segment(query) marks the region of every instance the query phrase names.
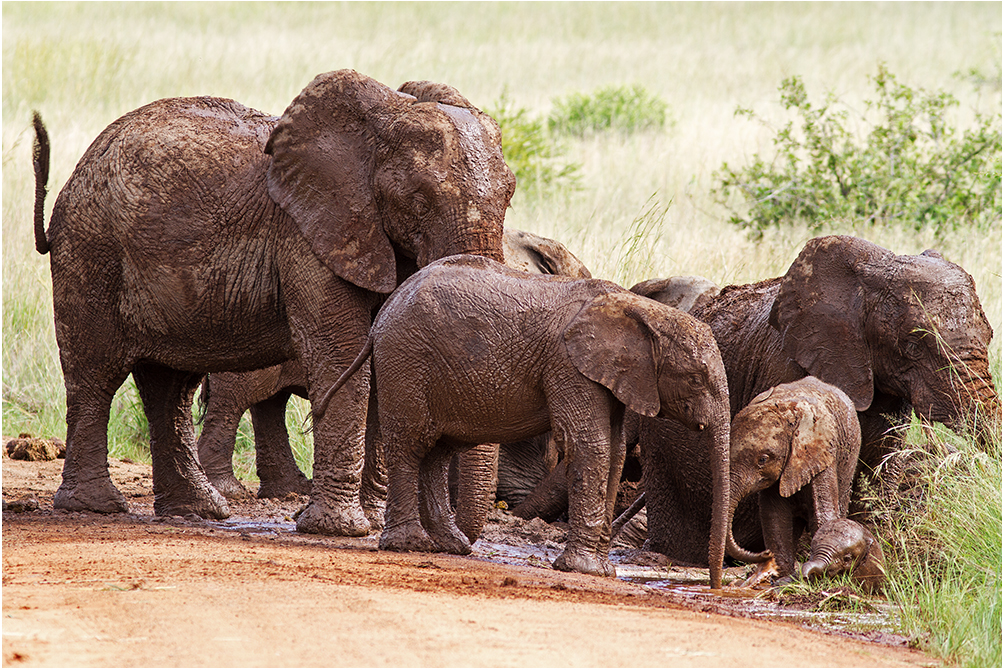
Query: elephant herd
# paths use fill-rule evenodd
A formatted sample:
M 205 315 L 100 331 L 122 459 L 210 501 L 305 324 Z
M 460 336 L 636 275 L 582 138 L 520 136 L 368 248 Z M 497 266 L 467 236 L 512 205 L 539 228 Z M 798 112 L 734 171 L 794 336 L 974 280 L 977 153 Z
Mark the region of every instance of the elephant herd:
M 225 518 L 230 499 L 251 495 L 234 476 L 231 460 L 238 421 L 251 409 L 261 497 L 309 492 L 310 502 L 297 519 L 297 531 L 358 537 L 380 530 L 380 549 L 468 553 L 497 497 L 522 517 L 568 515 L 570 534 L 555 568 L 612 576 L 611 537 L 632 525 L 646 548 L 679 565 L 708 567 L 711 587 L 720 588 L 724 559 L 775 565 L 781 579 L 797 575 L 796 545 L 805 531 L 813 538 L 803 577 L 847 571 L 870 589 L 883 583 L 882 550 L 866 528 L 848 518 L 854 478 L 876 470 L 901 444 L 910 413 L 961 428 L 999 425 L 1002 407 L 986 359 L 992 332 L 969 274 L 934 251 L 903 257 L 859 238 L 832 236 L 810 239 L 783 277 L 721 289 L 699 276 L 645 281 L 629 290 L 597 278 L 560 243 L 503 227 L 517 181 L 503 159 L 499 126 L 449 85 L 411 81 L 394 90 L 349 69 L 318 75 L 277 118 L 216 97 L 162 99 L 130 112 L 107 127 L 89 147 L 56 199 L 47 232 L 43 224 L 50 140 L 35 113 L 36 250 L 50 254 L 56 334 L 66 389 L 67 455 L 54 507 L 108 513 L 128 510 L 107 472 L 107 426 L 112 395 L 132 373 L 149 422 L 156 514 Z M 293 393 L 311 400 L 315 475 L 308 481 L 293 461 L 285 426 L 285 405 Z M 630 500 L 619 502 L 627 453 L 636 456 L 639 483 Z M 205 417 L 198 441 L 191 417 L 194 394 L 202 383 Z

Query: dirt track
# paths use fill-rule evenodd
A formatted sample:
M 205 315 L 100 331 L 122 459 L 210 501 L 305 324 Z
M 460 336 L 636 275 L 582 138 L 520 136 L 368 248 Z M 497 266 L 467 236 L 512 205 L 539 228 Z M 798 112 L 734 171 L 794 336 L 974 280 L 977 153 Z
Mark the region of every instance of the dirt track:
M 912 666 L 938 664 L 890 635 L 871 635 L 885 644 L 754 618 L 738 603 L 750 601 L 750 594 L 737 591 L 730 597 L 718 597 L 697 585 L 671 591 L 615 580 L 560 573 L 542 566 L 555 553 L 554 530 L 542 522 L 509 526 L 498 520 L 488 528 L 490 540 L 480 540 L 472 557 L 377 552 L 375 537 L 352 539 L 298 535 L 289 516 L 303 500 L 253 501 L 232 507 L 233 519 L 219 523 L 175 518 L 154 520 L 149 466 L 112 461 L 113 478 L 136 514 L 105 515 L 51 512 L 52 494 L 60 480 L 61 460 L 37 463 L 10 460 L 3 455 L 3 496 L 8 503 L 33 494 L 41 505 L 37 511 L 3 514 L 3 664 L 10 667 L 83 666 Z

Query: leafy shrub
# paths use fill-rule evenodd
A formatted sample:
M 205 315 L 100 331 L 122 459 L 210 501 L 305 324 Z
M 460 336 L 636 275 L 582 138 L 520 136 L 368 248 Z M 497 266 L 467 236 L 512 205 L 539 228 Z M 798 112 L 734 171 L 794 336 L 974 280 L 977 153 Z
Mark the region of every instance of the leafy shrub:
M 515 109 L 504 91 L 494 106 L 486 110 L 499 124 L 502 135 L 502 147 L 504 158 L 517 179 L 517 189 L 529 194 L 540 194 L 566 188 L 578 188 L 578 163 L 562 162 L 561 147 L 552 139 L 542 119 L 532 117 L 526 108 Z
M 849 111 L 831 94 L 820 108 L 812 107 L 800 77 L 786 78 L 780 87 L 782 107 L 794 111 L 800 121 L 798 129 L 791 120 L 774 136 L 775 156 L 769 161 L 756 154 L 750 166 L 736 170 L 725 164 L 712 177 L 719 184 L 713 191 L 714 198 L 733 212 L 730 221 L 759 237 L 767 228 L 785 223 L 806 222 L 815 233 L 829 220 L 841 218 L 871 222 L 895 222 L 917 230 L 932 226 L 939 237 L 960 226 L 988 229 L 1001 221 L 1001 113 L 991 117 L 977 114 L 974 127 L 959 134 L 949 123 L 946 112 L 960 103 L 948 93 L 932 93 L 898 84 L 893 76 L 882 64 L 874 80 L 878 99 L 866 102 L 868 112 L 879 119 L 860 142 L 849 127 Z M 746 204 L 746 216 L 731 208 L 736 195 Z M 740 108 L 735 114 L 755 120 L 761 120 L 750 110 Z
M 548 120 L 549 129 L 555 132 L 570 135 L 583 136 L 590 132 L 617 130 L 630 133 L 642 130 L 662 129 L 667 122 L 668 104 L 657 96 L 651 94 L 639 85 L 627 86 L 608 86 L 599 88 L 591 94 L 574 93 L 563 99 L 553 100 L 554 108 Z

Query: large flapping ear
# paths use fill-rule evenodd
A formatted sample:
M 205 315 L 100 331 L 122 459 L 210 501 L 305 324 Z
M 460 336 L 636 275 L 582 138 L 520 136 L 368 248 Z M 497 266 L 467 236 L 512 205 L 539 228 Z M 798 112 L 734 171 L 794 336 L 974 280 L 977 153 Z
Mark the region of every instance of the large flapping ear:
M 395 108 L 410 104 L 408 100 L 376 81 L 350 70 L 340 70 L 319 75 L 293 100 L 273 130 L 265 149 L 272 159 L 268 172 L 269 195 L 294 219 L 316 255 L 336 274 L 363 288 L 382 293 L 390 293 L 397 283 L 393 246 L 384 231 L 377 207 L 372 181 L 378 136 L 396 117 Z
M 585 376 L 611 390 L 619 401 L 638 414 L 652 417 L 659 413 L 661 406 L 657 382 L 657 374 L 653 335 L 638 313 L 635 296 L 613 292 L 600 295 L 584 306 L 567 327 L 564 333 L 566 348 L 574 365 Z
M 398 91 L 415 97 L 417 102 L 433 102 L 470 109 L 476 109 L 457 89 L 446 84 L 429 81 L 409 81 L 399 86 Z
M 834 463 L 837 436 L 837 423 L 823 402 L 799 400 L 792 405 L 791 412 L 795 420 L 795 426 L 792 436 L 789 457 L 782 472 L 779 482 L 779 490 L 782 497 L 789 497 L 810 482 L 812 478 Z
M 783 351 L 810 374 L 843 390 L 852 400 L 859 411 L 867 409 L 872 403 L 874 388 L 871 354 L 865 334 L 865 287 L 860 274 L 865 266 L 872 264 L 880 253 L 892 254 L 884 249 L 859 238 L 843 236 L 829 236 L 810 239 L 784 276 L 769 316 L 769 324 L 781 333 Z

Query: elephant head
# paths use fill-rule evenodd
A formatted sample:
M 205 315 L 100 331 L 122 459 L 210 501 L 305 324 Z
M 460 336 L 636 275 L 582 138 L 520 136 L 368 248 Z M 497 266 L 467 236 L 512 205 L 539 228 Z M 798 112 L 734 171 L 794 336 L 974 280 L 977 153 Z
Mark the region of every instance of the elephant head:
M 816 579 L 824 576 L 833 577 L 843 573 L 851 573 L 853 580 L 869 592 L 877 592 L 885 582 L 885 559 L 880 544 L 868 529 L 856 522 L 848 519 L 837 519 L 821 525 L 813 537 L 811 544 L 811 558 L 802 565 L 801 572 L 804 579 Z
M 336 274 L 363 288 L 382 293 L 391 293 L 397 282 L 395 251 L 415 259 L 420 268 L 435 259 L 458 253 L 480 254 L 502 262 L 501 240 L 505 210 L 515 190 L 515 178 L 502 157 L 499 126 L 449 86 L 427 82 L 408 82 L 401 89 L 415 91 L 420 97 L 396 91 L 349 69 L 319 75 L 293 100 L 272 131 L 264 151 L 272 157 L 266 177 L 270 196 L 294 219 L 316 255 Z
M 791 383 L 779 385 L 759 395 L 732 419 L 730 443 L 730 527 L 727 550 L 733 558 L 746 562 L 764 562 L 775 554 L 781 571 L 786 574 L 794 569 L 794 548 L 791 536 L 791 520 L 781 521 L 781 517 L 791 518 L 797 513 L 794 496 L 806 487 L 811 526 L 846 515 L 853 473 L 861 440 L 857 417 L 851 402 L 842 391 L 811 376 Z M 739 547 L 732 537 L 732 517 L 741 501 L 754 492 L 760 492 L 762 528 L 769 551 L 754 554 Z
M 631 292 L 641 295 L 689 313 L 710 303 L 720 293 L 720 287 L 709 280 L 699 276 L 674 276 L 667 278 L 658 278 L 646 280 L 637 284 L 631 288 Z
M 587 267 L 560 242 L 520 230 L 505 229 L 502 242 L 505 262 L 507 266 L 535 274 L 545 274 L 566 276 L 581 279 L 590 279 L 592 275 Z
M 811 239 L 785 274 L 769 316 L 769 323 L 781 333 L 783 351 L 807 372 L 846 391 L 860 412 L 871 406 L 875 391 L 906 399 L 922 418 L 960 427 L 979 415 L 998 430 L 1002 407 L 989 372 L 987 351 L 993 332 L 981 306 L 972 276 L 931 249 L 917 256 L 897 255 L 865 240 L 841 235 Z

